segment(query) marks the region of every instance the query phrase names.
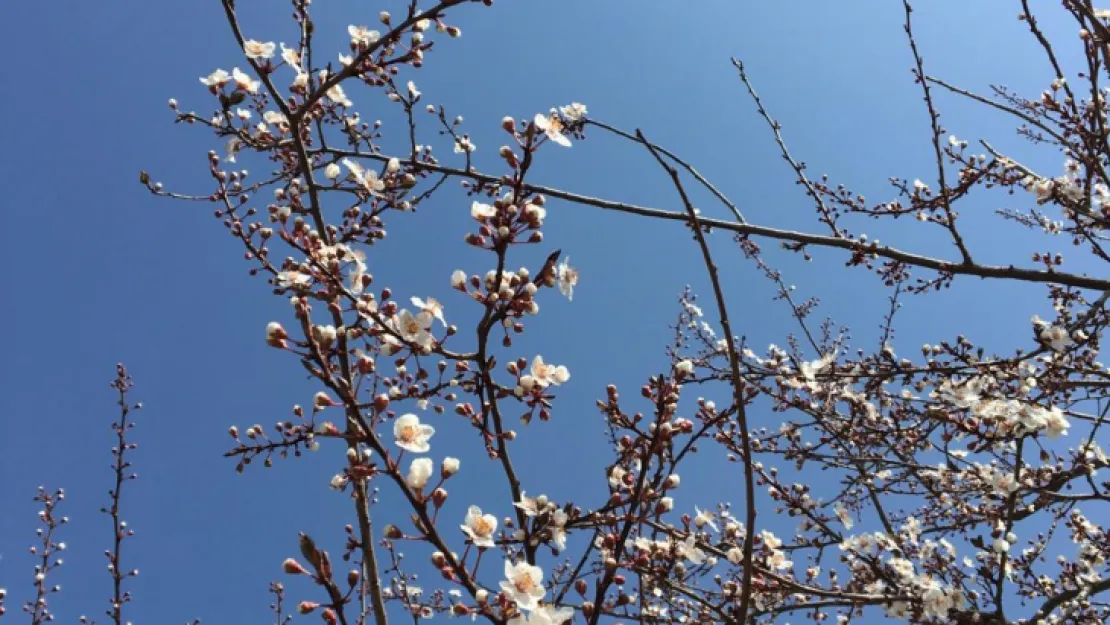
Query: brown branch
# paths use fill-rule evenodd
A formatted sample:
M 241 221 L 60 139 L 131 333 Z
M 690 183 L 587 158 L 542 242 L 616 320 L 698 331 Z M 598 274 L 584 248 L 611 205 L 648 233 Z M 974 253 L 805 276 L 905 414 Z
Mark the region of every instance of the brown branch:
M 125 472 L 131 465 L 125 458 L 126 451 L 136 448 L 135 445 L 126 441 L 126 434 L 134 425 L 127 420 L 132 408 L 128 400 L 127 394 L 133 383 L 123 364 L 117 364 L 117 378 L 110 384 L 118 393 L 118 405 L 120 409 L 119 421 L 111 425 L 116 437 L 116 445 L 113 449 L 113 465 L 115 483 L 113 488 L 109 493 L 111 501 L 109 509 L 100 509 L 111 517 L 113 532 L 113 549 L 107 554 L 110 564 L 109 571 L 112 579 L 113 587 L 111 606 L 107 613 L 116 625 L 123 625 L 123 604 L 130 601 L 130 593 L 122 593 L 123 579 L 131 575 L 121 569 L 122 542 L 130 533 L 120 516 L 120 505 L 123 485 L 126 480 L 134 478 L 134 474 L 129 475 Z
M 836 217 L 821 198 L 820 194 L 805 174 L 805 165 L 796 161 L 791 154 L 781 133 L 781 126 L 778 121 L 773 118 L 765 107 L 748 76 L 743 63 L 737 58 L 732 58 L 731 62 L 738 72 L 740 78 L 759 113 L 771 129 L 782 158 L 789 164 L 796 174 L 799 183 L 805 187 L 807 194 L 813 199 L 820 214 L 820 219 L 829 226 L 834 235 L 838 237 L 842 235 L 836 224 Z
M 743 624 L 747 617 L 752 591 L 752 567 L 756 514 L 753 461 L 744 394 L 744 386 L 740 365 L 740 356 L 736 346 L 718 273 L 696 211 L 683 186 L 677 170 L 666 162 L 660 154 L 646 139 L 641 131 L 637 130 L 636 135 L 670 177 L 684 205 L 702 254 L 712 286 L 728 351 L 734 400 L 737 410 L 737 420 L 740 431 L 744 465 L 746 525 L 742 565 L 742 591 L 740 603 L 734 622 Z
M 926 81 L 942 87 L 953 93 L 966 97 L 1014 116 L 1045 132 L 1062 145 L 1070 148 L 1069 142 L 1055 130 L 1033 117 L 1015 108 L 990 99 L 970 91 L 951 84 L 941 79 L 930 76 L 925 76 Z
M 945 172 L 943 152 L 941 146 L 942 129 L 939 124 L 939 115 L 933 102 L 929 83 L 926 79 L 922 58 L 919 52 L 913 33 L 911 15 L 913 10 L 908 0 L 903 0 L 905 15 L 904 28 L 914 60 L 916 68 L 916 78 L 922 88 L 923 96 L 929 116 L 931 132 L 931 141 L 934 153 L 938 179 L 940 197 L 945 214 L 945 226 L 949 231 L 966 265 L 973 264 L 972 258 L 955 224 L 956 218 L 951 206 Z
M 301 116 L 295 116 L 281 94 L 271 80 L 268 72 L 256 60 L 248 58 L 247 61 L 258 75 L 269 93 L 289 123 L 289 131 L 308 187 L 311 204 L 308 209 L 317 230 L 327 243 L 332 243 L 332 237 L 327 229 L 312 172 L 312 165 L 301 135 Z M 234 0 L 222 0 L 228 23 L 238 44 L 242 48 L 245 42 L 234 8 Z M 301 109 L 301 114 L 307 109 Z
M 995 279 L 1005 279 L 1037 283 L 1055 284 L 1104 291 L 1110 289 L 1110 280 L 1096 278 L 1081 274 L 1038 270 L 1009 266 L 976 264 L 967 265 L 959 262 L 924 256 L 888 246 L 878 245 L 840 237 L 819 235 L 746 223 L 742 224 L 723 220 L 699 217 L 698 221 L 704 226 L 721 230 L 815 246 L 842 249 L 897 261 L 913 266 L 953 274 Z M 577 204 L 660 219 L 691 223 L 687 213 L 666 210 L 578 194 L 551 187 L 525 183 L 524 189 Z M 433 164 L 419 164 L 422 169 L 459 177 L 463 177 L 487 184 L 503 184 L 503 179 L 491 175 Z M 329 148 L 328 153 L 359 157 L 386 162 L 390 156 Z

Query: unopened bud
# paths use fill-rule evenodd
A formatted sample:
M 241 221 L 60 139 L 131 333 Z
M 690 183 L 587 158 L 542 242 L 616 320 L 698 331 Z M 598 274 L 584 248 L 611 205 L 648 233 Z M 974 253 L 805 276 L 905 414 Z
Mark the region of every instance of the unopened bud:
M 441 473 L 444 478 L 448 478 L 458 472 L 460 466 L 460 462 L 458 458 L 450 457 L 446 457 L 443 462 L 441 468 Z
M 308 601 L 302 601 L 298 606 L 298 612 L 301 614 L 308 614 L 312 612 L 319 607 L 319 603 Z
M 283 563 L 283 569 L 286 574 L 308 574 L 307 570 L 297 561 L 292 558 L 288 558 Z
M 437 508 L 440 508 L 445 502 L 448 496 L 448 492 L 442 488 L 438 488 L 433 491 L 432 496 L 433 505 Z

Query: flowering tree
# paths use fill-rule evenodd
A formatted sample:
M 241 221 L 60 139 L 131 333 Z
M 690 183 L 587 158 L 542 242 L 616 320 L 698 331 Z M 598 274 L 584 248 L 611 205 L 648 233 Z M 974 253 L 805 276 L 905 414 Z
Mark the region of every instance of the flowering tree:
M 343 625 L 442 615 L 469 616 L 500 624 L 747 622 L 902 620 L 914 623 L 1103 623 L 1110 619 L 1110 536 L 1096 520 L 1108 513 L 1109 483 L 1098 474 L 1110 461 L 1101 447 L 1110 371 L 1097 360 L 1110 280 L 1068 269 L 1061 253 L 1015 251 L 1012 264 L 985 265 L 960 231 L 959 201 L 990 187 L 1018 193 L 1029 209 L 999 211 L 999 217 L 1071 243 L 1092 262 L 1109 261 L 1105 232 L 1110 226 L 1110 148 L 1103 80 L 1110 77 L 1110 15 L 1081 0 L 1064 0 L 1061 9 L 1078 27 L 1087 65 L 1075 70 L 1062 65 L 1025 0 L 1020 15 L 1057 76 L 1043 93 L 1028 97 L 1000 88 L 985 97 L 927 75 L 913 32 L 912 7 L 904 1 L 905 29 L 930 131 L 928 181 L 892 179 L 892 198 L 875 203 L 809 172 L 792 154 L 738 59 L 733 66 L 817 213 L 814 233 L 758 225 L 687 162 L 644 135 L 597 120 L 576 102 L 521 120 L 504 117 L 505 145 L 480 169 L 474 144 L 445 106 L 427 104 L 415 81 L 424 63 L 462 34 L 450 15 L 492 0 L 448 0 L 380 15 L 380 26 L 351 25 L 336 67 L 317 39 L 309 0 L 291 0 L 298 38 L 277 44 L 240 21 L 233 0 L 222 0 L 228 24 L 245 56 L 230 73 L 220 68 L 202 78 L 216 111 L 200 114 L 169 101 L 177 122 L 203 127 L 225 142 L 227 155 L 207 154 L 213 190 L 195 195 L 172 192 L 143 172 L 140 181 L 156 196 L 215 203 L 217 218 L 245 250 L 245 260 L 292 309 L 265 328 L 266 343 L 298 361 L 319 388 L 295 420 L 230 430 L 237 470 L 314 450 L 345 455 L 330 487 L 349 495 L 353 509 L 342 556 L 355 568 L 337 572 L 334 557 L 307 534 L 283 571 L 311 582 L 297 587 L 297 611 Z M 613 450 L 598 500 L 558 501 L 531 495 L 518 476 L 514 440 L 536 435 L 557 412 L 557 390 L 571 379 L 569 368 L 512 349 L 553 289 L 570 299 L 580 275 L 542 236 L 547 205 L 554 200 L 674 222 L 691 233 L 712 287 L 706 305 L 688 290 L 680 297 L 669 371 L 651 376 L 632 398 L 608 384 L 597 401 Z M 963 336 L 939 336 L 913 357 L 896 354 L 891 343 L 900 302 L 970 278 L 1015 282 L 1046 290 L 1055 318 L 1032 318 L 1028 335 L 1006 353 L 989 353 Z M 448 283 L 478 313 L 474 327 L 462 329 L 448 321 L 446 299 L 379 284 L 389 265 L 372 254 L 392 220 L 421 219 L 418 209 L 449 179 L 461 180 L 472 199 L 466 243 L 488 254 L 486 265 L 455 270 Z M 881 345 L 871 351 L 849 345 L 847 332 L 812 319 L 815 301 L 798 299 L 762 252 L 767 240 L 806 257 L 822 247 L 847 256 L 847 265 L 877 275 L 890 290 Z M 598 131 L 640 145 L 674 188 L 674 210 L 656 209 L 533 184 L 528 176 L 537 160 Z M 710 246 L 728 238 L 773 284 L 798 325 L 786 348 L 750 346 L 732 324 L 717 266 L 736 253 Z M 1063 174 L 1038 173 L 982 142 L 983 152 L 944 130 L 933 98 L 942 89 L 1009 114 L 1032 144 L 1063 153 Z M 703 510 L 683 504 L 680 474 L 696 455 L 720 454 L 735 463 L 740 499 Z M 850 231 L 852 220 L 916 217 L 915 227 L 941 232 L 951 244 L 931 256 L 887 245 Z M 470 474 L 500 473 L 506 499 L 494 510 L 471 505 L 463 518 L 440 516 L 452 484 Z M 45 600 L 56 540 L 58 494 L 43 493 L 43 561 L 35 575 L 40 597 L 26 604 L 35 624 L 51 618 Z M 114 491 L 113 620 L 130 597 L 120 590 L 119 542 L 128 534 L 118 515 L 129 407 L 123 397 Z M 373 99 L 395 108 L 407 123 L 398 137 L 359 117 L 355 104 Z M 398 546 L 421 551 L 442 577 L 434 589 L 418 589 Z M 731 221 L 704 217 L 689 198 L 692 186 L 703 187 L 735 216 Z M 433 424 L 450 413 L 473 428 L 475 439 L 441 441 Z M 490 464 L 461 470 L 453 445 L 482 445 Z M 539 247 L 550 254 L 541 266 L 516 268 L 520 246 Z M 434 134 L 449 139 L 454 155 L 441 160 L 426 143 Z M 272 169 L 260 181 L 238 166 L 249 155 Z M 752 413 L 775 415 L 778 428 L 750 428 Z M 274 583 L 276 620 L 284 624 L 284 586 Z M 780 514 L 798 522 L 792 534 L 776 533 Z M 816 496 L 807 477 L 817 471 L 829 486 Z M 386 490 L 401 506 L 377 505 Z

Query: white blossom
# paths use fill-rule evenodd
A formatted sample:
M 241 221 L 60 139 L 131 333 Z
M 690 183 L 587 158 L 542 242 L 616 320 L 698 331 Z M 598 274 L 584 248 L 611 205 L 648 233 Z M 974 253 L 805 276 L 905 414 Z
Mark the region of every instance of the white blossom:
M 353 106 L 353 102 L 346 96 L 345 92 L 340 84 L 336 84 L 329 88 L 326 94 L 328 98 L 337 104 L 348 108 Z
M 445 319 L 442 304 L 434 298 L 430 297 L 424 299 L 412 297 L 410 301 L 414 306 L 418 308 L 424 313 L 429 314 L 443 325 L 447 325 Z
M 231 77 L 225 70 L 217 69 L 206 77 L 201 77 L 200 82 L 210 87 L 218 87 L 223 85 L 230 81 Z
M 562 116 L 571 121 L 579 121 L 585 118 L 587 111 L 586 105 L 576 102 L 572 102 L 571 104 L 560 108 Z
M 701 528 L 707 525 L 715 531 L 719 531 L 719 529 L 715 523 L 713 514 L 708 511 L 704 511 L 695 506 L 695 513 L 694 522 L 696 527 Z
M 472 153 L 476 151 L 476 146 L 467 135 L 459 138 L 455 140 L 454 151 L 456 153 Z
M 261 59 L 269 59 L 274 57 L 276 46 L 274 42 L 261 42 L 254 40 L 246 40 L 243 45 L 245 55 L 250 59 L 256 60 Z
M 288 48 L 282 43 L 280 44 L 281 50 L 281 57 L 286 64 L 295 68 L 299 73 L 301 70 L 301 59 L 299 51 L 295 48 Z
M 357 45 L 364 45 L 368 46 L 373 44 L 380 39 L 380 35 L 379 31 L 370 29 L 366 26 L 348 25 L 348 33 L 351 38 L 351 43 Z
M 519 613 L 508 621 L 507 625 L 562 625 L 573 618 L 574 614 L 574 609 L 569 607 L 557 608 L 550 605 L 544 605 L 537 607 L 525 616 L 525 613 Z
M 579 280 L 579 271 L 569 265 L 569 257 L 567 255 L 557 267 L 557 275 L 558 287 L 561 293 L 568 298 L 568 302 L 573 300 L 573 291 Z
M 1066 328 L 1056 325 L 1052 325 L 1040 331 L 1039 336 L 1040 340 L 1055 351 L 1061 352 L 1076 343 L 1069 334 Z
M 350 159 L 345 158 L 341 161 L 348 169 L 355 181 L 373 195 L 380 195 L 380 192 L 384 190 L 385 185 L 379 178 L 377 171 L 364 168 L 358 163 Z
M 471 208 L 471 217 L 481 222 L 484 222 L 496 216 L 497 214 L 497 210 L 494 206 L 476 201 L 473 201 Z
M 428 458 L 416 458 L 411 462 L 408 473 L 405 479 L 406 484 L 411 488 L 421 490 L 426 485 L 434 470 L 433 461 Z
M 854 524 L 849 511 L 841 504 L 837 504 L 834 509 L 834 511 L 837 517 L 847 530 L 851 530 Z
M 509 598 L 516 602 L 519 608 L 525 610 L 535 610 L 538 606 L 538 602 L 546 593 L 542 583 L 543 572 L 538 566 L 529 565 L 525 560 L 515 564 L 506 559 L 504 567 L 505 580 L 500 583 L 501 588 Z
M 478 506 L 470 506 L 461 529 L 471 540 L 476 547 L 491 548 L 495 547 L 493 537 L 497 527 L 497 518 L 491 514 L 484 514 Z
M 260 81 L 254 80 L 247 74 L 235 67 L 233 68 L 232 77 L 239 88 L 251 93 L 256 93 L 261 85 Z
M 395 442 L 400 448 L 417 453 L 424 453 L 429 451 L 430 447 L 429 440 L 435 433 L 434 427 L 421 423 L 417 415 L 409 413 L 401 416 L 395 420 L 393 429 Z
M 564 147 L 571 147 L 571 142 L 562 132 L 563 126 L 561 121 L 556 116 L 549 117 L 542 114 L 536 114 L 533 121 L 534 125 L 552 141 Z

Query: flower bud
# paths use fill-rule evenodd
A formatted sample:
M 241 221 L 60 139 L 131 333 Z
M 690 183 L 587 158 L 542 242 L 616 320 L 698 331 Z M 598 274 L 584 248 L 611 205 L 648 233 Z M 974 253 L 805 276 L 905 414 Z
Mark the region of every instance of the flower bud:
M 440 508 L 445 502 L 448 496 L 448 492 L 442 488 L 436 488 L 433 492 L 431 496 L 433 503 L 436 508 Z
M 682 360 L 675 365 L 676 375 L 680 378 L 688 376 L 692 374 L 694 370 L 694 365 L 692 361 L 688 360 Z
M 515 132 L 516 122 L 514 118 L 510 116 L 505 116 L 502 120 L 501 124 L 503 129 L 509 132 Z
M 298 612 L 301 614 L 308 614 L 312 612 L 319 607 L 319 603 L 308 601 L 302 601 L 298 606 Z
M 444 478 L 448 478 L 458 472 L 460 466 L 460 462 L 458 458 L 450 457 L 446 457 L 442 464 L 441 473 Z
M 317 410 L 321 410 L 328 407 L 340 405 L 331 398 L 323 391 L 319 391 L 314 396 L 314 408 Z
M 283 569 L 286 574 L 308 574 L 307 570 L 297 561 L 292 558 L 288 558 L 283 563 Z
M 385 410 L 388 406 L 390 402 L 388 395 L 384 394 L 379 394 L 374 397 L 374 408 L 380 412 Z

